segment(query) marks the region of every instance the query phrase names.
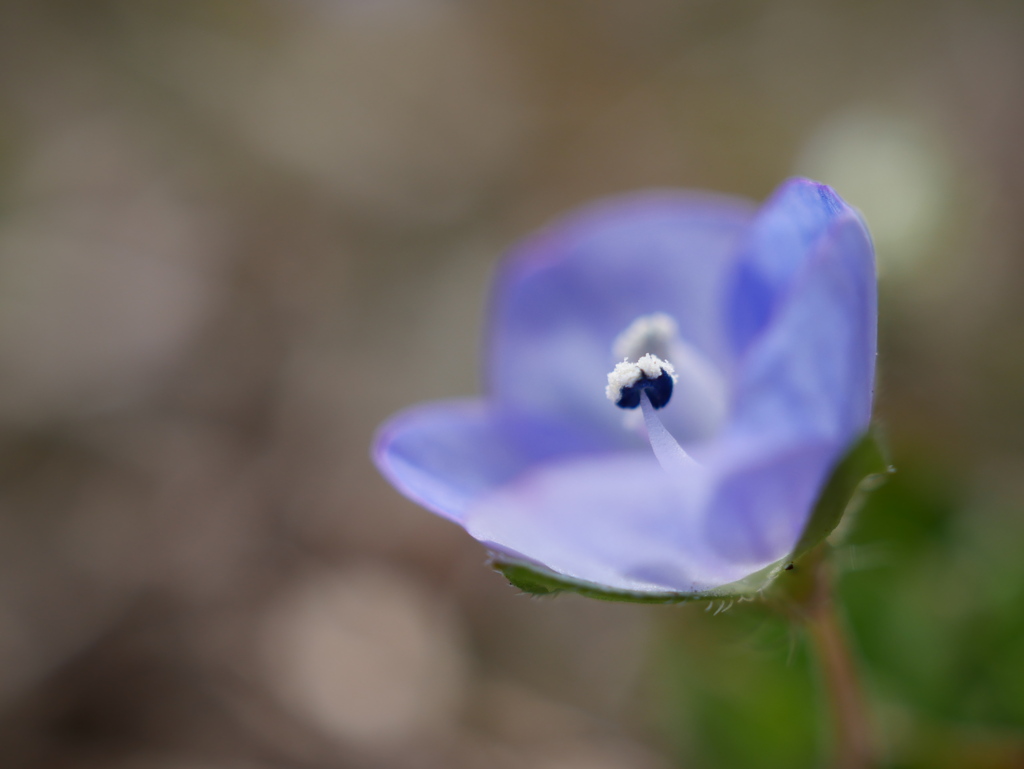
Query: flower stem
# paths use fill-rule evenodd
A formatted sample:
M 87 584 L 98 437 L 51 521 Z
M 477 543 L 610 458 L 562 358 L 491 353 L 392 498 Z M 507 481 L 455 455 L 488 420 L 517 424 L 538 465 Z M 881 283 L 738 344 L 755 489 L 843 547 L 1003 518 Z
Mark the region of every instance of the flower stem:
M 802 617 L 817 658 L 826 690 L 833 721 L 834 769 L 869 769 L 875 765 L 875 756 L 865 703 L 855 665 L 846 636 L 844 625 L 834 602 L 829 558 L 822 558 L 816 565 L 813 593 L 803 606 Z

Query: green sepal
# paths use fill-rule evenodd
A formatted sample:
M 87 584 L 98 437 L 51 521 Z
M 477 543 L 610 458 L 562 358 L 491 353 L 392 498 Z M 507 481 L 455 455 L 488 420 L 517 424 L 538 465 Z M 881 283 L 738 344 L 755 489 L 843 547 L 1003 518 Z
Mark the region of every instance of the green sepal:
M 868 492 L 877 486 L 886 473 L 892 472 L 874 430 L 863 435 L 847 452 L 834 468 L 819 497 L 811 516 L 797 545 L 789 555 L 738 581 L 706 591 L 696 592 L 637 592 L 611 589 L 606 586 L 572 578 L 552 571 L 538 565 L 514 559 L 504 555 L 492 554 L 491 565 L 515 587 L 530 595 L 547 596 L 570 591 L 593 599 L 650 604 L 669 604 L 708 600 L 750 599 L 763 591 L 835 530 L 845 513 L 858 506 Z
M 816 503 L 815 508 L 790 558 L 796 560 L 825 540 L 837 527 L 845 515 L 854 513 L 862 505 L 867 494 L 881 484 L 886 476 L 893 471 L 876 429 L 871 429 L 855 442 L 834 468 Z

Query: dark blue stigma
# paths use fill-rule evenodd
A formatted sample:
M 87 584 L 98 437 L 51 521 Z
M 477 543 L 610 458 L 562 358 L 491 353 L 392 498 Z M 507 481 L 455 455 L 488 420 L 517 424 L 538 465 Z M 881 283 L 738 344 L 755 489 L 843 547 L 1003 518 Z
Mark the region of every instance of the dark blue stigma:
M 622 388 L 620 396 L 615 405 L 624 409 L 635 409 L 641 404 L 641 392 L 646 390 L 651 404 L 656 410 L 665 406 L 671 398 L 673 390 L 673 378 L 667 371 L 663 371 L 658 377 L 652 379 L 645 376 L 638 380 L 635 384 Z

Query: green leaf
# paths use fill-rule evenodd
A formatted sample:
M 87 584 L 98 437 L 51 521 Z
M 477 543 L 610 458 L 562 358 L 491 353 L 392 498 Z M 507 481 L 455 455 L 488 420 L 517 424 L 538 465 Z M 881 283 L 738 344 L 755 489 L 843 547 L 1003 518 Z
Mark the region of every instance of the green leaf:
M 510 558 L 504 555 L 492 554 L 491 565 L 513 585 L 526 593 L 537 596 L 551 596 L 565 591 L 601 600 L 654 604 L 666 604 L 705 600 L 723 600 L 751 598 L 765 589 L 781 574 L 833 532 L 847 511 L 859 506 L 865 494 L 877 486 L 886 473 L 892 471 L 873 431 L 869 431 L 857 441 L 836 465 L 794 550 L 787 556 L 736 582 L 703 592 L 647 592 L 619 590 L 562 575 L 535 564 Z

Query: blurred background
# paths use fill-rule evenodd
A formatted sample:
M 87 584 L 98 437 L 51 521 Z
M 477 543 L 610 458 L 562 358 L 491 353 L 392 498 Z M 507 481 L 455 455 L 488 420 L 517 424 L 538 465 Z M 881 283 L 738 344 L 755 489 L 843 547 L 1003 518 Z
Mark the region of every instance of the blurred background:
M 478 392 L 479 340 L 489 277 L 504 248 L 558 214 L 593 197 L 648 186 L 697 187 L 761 198 L 794 172 L 825 180 L 865 213 L 878 243 L 882 299 L 880 415 L 899 471 L 850 525 L 840 588 L 888 767 L 1024 767 L 1024 52 L 1024 5 L 1014 0 L 933 1 L 492 0 L 7 0 L 0 2 L 0 765 L 12 769 L 230 769 L 439 768 L 638 769 L 823 766 L 830 740 L 820 684 L 804 641 L 768 613 L 749 604 L 715 616 L 698 606 L 650 607 L 522 597 L 484 566 L 484 551 L 460 530 L 409 504 L 379 478 L 366 456 L 375 425 L 411 402 Z

